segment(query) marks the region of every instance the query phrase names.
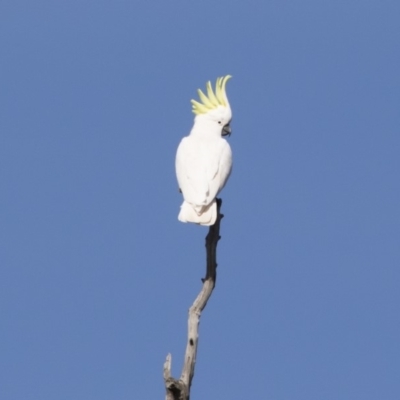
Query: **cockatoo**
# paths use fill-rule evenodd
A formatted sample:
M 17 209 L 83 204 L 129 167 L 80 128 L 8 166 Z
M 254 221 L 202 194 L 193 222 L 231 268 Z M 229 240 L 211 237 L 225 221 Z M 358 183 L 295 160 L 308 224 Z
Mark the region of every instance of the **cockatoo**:
M 232 114 L 226 93 L 226 83 L 232 77 L 228 75 L 217 79 L 215 94 L 209 81 L 207 85 L 207 96 L 198 88 L 200 103 L 192 99 L 192 110 L 195 115 L 194 124 L 189 136 L 183 138 L 178 147 L 176 157 L 176 173 L 179 187 L 184 199 L 178 217 L 181 222 L 190 222 L 207 226 L 215 224 L 217 214 L 216 196 L 221 191 L 230 175 L 232 167 L 232 153 L 229 143 L 223 138 L 231 133 L 230 125 Z

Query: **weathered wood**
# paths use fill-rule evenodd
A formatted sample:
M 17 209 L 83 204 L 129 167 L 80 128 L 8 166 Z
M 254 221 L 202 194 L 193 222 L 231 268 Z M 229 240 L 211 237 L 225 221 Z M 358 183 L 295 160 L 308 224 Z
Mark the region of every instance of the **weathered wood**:
M 166 388 L 166 400 L 186 400 L 185 396 L 186 392 L 186 388 L 184 383 L 182 381 L 174 379 L 171 375 L 171 370 L 172 358 L 171 354 L 168 354 L 166 360 L 164 364 L 164 371 L 163 375 Z
M 201 290 L 189 310 L 188 325 L 188 335 L 184 359 L 184 363 L 180 379 L 178 380 L 171 376 L 171 369 L 172 357 L 169 353 L 164 364 L 164 379 L 166 391 L 166 400 L 190 400 L 190 389 L 195 370 L 198 341 L 198 333 L 201 313 L 206 306 L 209 299 L 215 286 L 216 280 L 216 270 L 217 266 L 216 255 L 217 245 L 220 238 L 219 232 L 220 230 L 220 222 L 223 216 L 220 211 L 222 200 L 217 199 L 217 219 L 214 225 L 210 226 L 209 231 L 206 237 L 206 253 L 207 257 L 206 272 L 206 277 L 202 279 L 203 285 Z

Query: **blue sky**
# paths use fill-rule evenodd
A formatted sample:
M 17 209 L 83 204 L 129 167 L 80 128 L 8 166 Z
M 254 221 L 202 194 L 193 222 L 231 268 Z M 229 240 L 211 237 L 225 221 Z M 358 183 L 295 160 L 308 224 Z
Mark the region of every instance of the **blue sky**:
M 222 194 L 224 219 L 222 223 L 217 286 L 201 320 L 198 358 L 191 399 L 346 400 L 399 399 L 400 395 L 400 306 L 400 186 L 400 110 L 400 2 L 387 0 L 321 1 L 76 1 L 53 1 L 4 1 L 0 3 L 0 387 L 3 400 L 93 400 L 165 398 L 161 367 L 168 352 L 173 354 L 173 373 L 179 376 L 186 339 L 187 310 L 200 289 L 205 269 L 204 238 L 208 229 L 176 221 L 181 199 L 174 174 L 174 158 L 178 143 L 192 127 L 190 99 L 209 81 L 230 73 L 233 77 L 227 89 L 233 112 L 231 144 L 234 155 L 234 171 Z

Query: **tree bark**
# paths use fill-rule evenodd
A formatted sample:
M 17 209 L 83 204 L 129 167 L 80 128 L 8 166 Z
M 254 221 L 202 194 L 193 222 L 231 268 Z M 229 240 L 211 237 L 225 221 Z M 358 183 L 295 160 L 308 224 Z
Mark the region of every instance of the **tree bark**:
M 172 355 L 168 353 L 164 366 L 164 379 L 166 391 L 166 400 L 190 400 L 190 389 L 195 370 L 198 341 L 198 334 L 201 312 L 204 310 L 216 284 L 216 271 L 217 267 L 216 252 L 219 239 L 220 223 L 223 216 L 220 212 L 222 201 L 221 199 L 216 199 L 217 203 L 217 218 L 215 224 L 209 227 L 209 231 L 206 237 L 206 275 L 202 280 L 203 284 L 202 288 L 189 310 L 188 325 L 188 336 L 182 372 L 180 378 L 176 379 L 171 376 Z

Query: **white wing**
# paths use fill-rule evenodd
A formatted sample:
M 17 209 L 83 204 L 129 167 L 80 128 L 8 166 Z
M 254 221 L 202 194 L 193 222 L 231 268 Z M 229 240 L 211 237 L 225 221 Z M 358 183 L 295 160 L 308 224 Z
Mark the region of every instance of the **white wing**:
M 225 184 L 230 174 L 232 166 L 232 155 L 230 147 L 227 141 L 222 138 L 202 138 L 190 136 L 182 139 L 177 151 L 176 162 L 176 172 L 179 185 L 185 200 L 193 206 L 197 212 L 201 212 L 203 208 L 211 203 Z

